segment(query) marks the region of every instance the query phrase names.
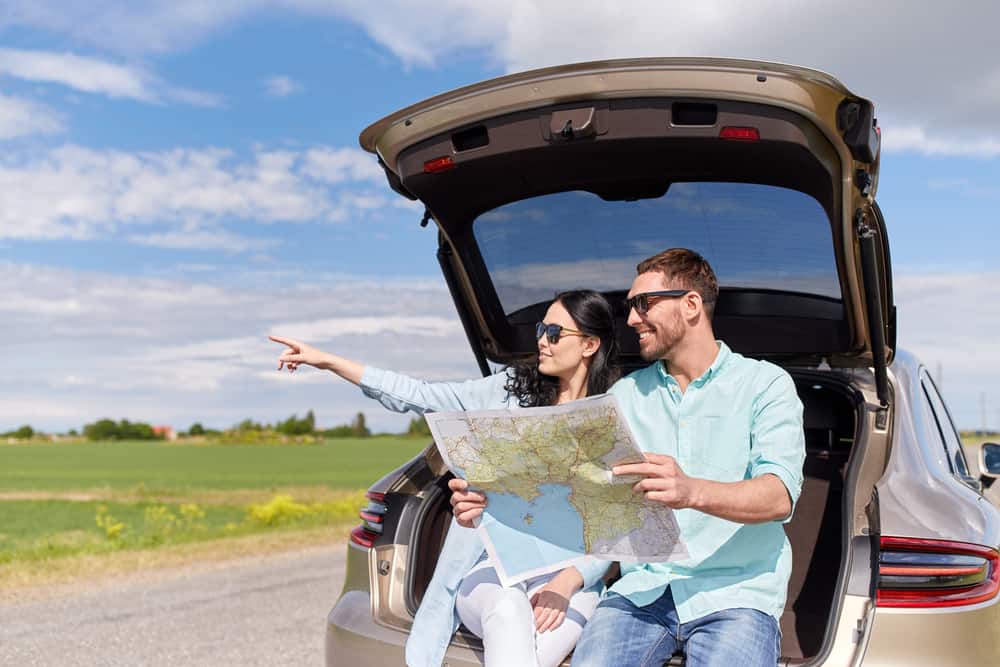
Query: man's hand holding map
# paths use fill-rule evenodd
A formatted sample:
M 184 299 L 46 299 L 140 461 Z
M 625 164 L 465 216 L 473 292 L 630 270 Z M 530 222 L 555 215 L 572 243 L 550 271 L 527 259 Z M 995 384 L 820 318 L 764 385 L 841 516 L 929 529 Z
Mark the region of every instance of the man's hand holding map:
M 644 460 L 611 395 L 601 395 L 556 406 L 526 409 L 428 413 L 426 418 L 445 463 L 458 476 L 467 480 L 471 488 L 485 493 L 489 500 L 478 529 L 504 585 L 565 567 L 588 554 L 602 559 L 651 562 L 681 559 L 687 556 L 672 509 L 634 494 L 631 487 L 638 479 L 612 476 L 612 466 Z

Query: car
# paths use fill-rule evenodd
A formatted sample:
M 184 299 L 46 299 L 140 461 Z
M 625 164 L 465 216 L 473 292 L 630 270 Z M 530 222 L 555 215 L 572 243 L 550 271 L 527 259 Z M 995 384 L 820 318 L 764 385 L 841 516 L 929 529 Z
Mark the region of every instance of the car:
M 509 75 L 438 95 L 379 120 L 361 133 L 361 146 L 376 155 L 394 192 L 425 206 L 423 223 L 437 226 L 437 257 L 480 371 L 529 357 L 535 349 L 534 327 L 554 293 L 568 288 L 598 288 L 615 304 L 626 294 L 639 260 L 669 247 L 692 247 L 713 264 L 721 287 L 714 318 L 714 330 L 733 350 L 779 364 L 791 374 L 803 404 L 807 452 L 802 493 L 788 530 L 794 561 L 782 625 L 782 664 L 834 665 L 997 664 L 1000 660 L 1000 512 L 981 493 L 1000 471 L 1000 456 L 989 446 L 971 467 L 933 377 L 914 355 L 898 349 L 887 226 L 876 201 L 881 137 L 873 104 L 825 73 L 801 67 L 743 60 L 654 58 L 572 64 Z M 402 664 L 404 643 L 450 522 L 448 472 L 432 442 L 423 453 L 371 485 L 361 523 L 350 535 L 343 591 L 327 617 L 326 664 Z M 460 628 L 444 660 L 450 666 L 482 664 L 480 640 Z M 617 310 L 618 341 L 625 371 L 642 367 L 637 339 Z

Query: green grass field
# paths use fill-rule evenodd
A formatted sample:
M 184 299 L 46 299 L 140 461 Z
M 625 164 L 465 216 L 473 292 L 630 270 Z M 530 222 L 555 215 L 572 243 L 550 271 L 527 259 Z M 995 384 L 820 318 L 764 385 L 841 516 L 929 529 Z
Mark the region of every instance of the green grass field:
M 363 489 L 421 451 L 428 444 L 427 438 L 375 437 L 364 439 L 337 439 L 309 445 L 182 445 L 158 442 L 37 443 L 0 446 L 0 568 L 82 554 L 99 554 L 284 530 L 309 529 L 355 521 L 364 502 Z
M 104 442 L 72 444 L 34 443 L 23 445 L 0 445 L 0 493 L 7 491 L 66 491 L 105 488 L 124 490 L 143 485 L 147 491 L 257 489 L 287 486 L 323 486 L 333 489 L 362 489 L 416 454 L 428 444 L 428 438 L 374 437 L 369 438 L 329 440 L 313 445 L 177 445 L 160 441 Z

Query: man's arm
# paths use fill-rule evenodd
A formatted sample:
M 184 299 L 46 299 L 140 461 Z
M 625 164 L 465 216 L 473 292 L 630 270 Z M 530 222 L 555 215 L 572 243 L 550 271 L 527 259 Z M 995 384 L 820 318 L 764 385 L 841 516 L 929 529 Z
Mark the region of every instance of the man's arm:
M 761 523 L 783 519 L 789 515 L 792 509 L 792 501 L 784 483 L 775 474 L 767 473 L 753 479 L 736 482 L 720 482 L 690 477 L 683 472 L 673 457 L 646 452 L 647 462 L 613 467 L 614 475 L 642 475 L 646 477 L 634 485 L 634 491 L 644 493 L 647 499 L 660 502 L 674 509 L 690 508 L 737 523 Z

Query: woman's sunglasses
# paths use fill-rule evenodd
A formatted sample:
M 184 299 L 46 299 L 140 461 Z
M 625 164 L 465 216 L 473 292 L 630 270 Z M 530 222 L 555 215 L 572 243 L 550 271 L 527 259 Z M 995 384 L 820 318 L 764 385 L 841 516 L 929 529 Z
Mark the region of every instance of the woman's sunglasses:
M 680 297 L 685 295 L 692 290 L 676 289 L 674 290 L 655 291 L 640 293 L 635 295 L 624 300 L 624 305 L 626 317 L 634 308 L 638 314 L 643 315 L 648 311 L 650 303 L 650 297 L 657 298 Z
M 547 324 L 539 321 L 536 325 L 536 340 L 541 338 L 544 334 L 547 338 L 549 343 L 554 345 L 559 341 L 561 336 L 565 335 L 588 336 L 589 334 L 557 324 Z

